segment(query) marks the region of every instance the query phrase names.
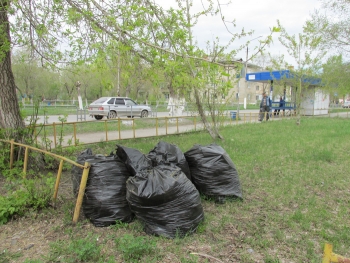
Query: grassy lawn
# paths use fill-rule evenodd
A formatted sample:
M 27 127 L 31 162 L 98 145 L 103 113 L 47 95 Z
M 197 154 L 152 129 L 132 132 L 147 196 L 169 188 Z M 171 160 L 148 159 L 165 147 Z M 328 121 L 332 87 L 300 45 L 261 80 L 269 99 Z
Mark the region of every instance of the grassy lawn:
M 42 116 L 47 115 L 45 116 L 54 115 L 60 115 L 65 116 L 63 115 L 77 114 L 77 107 L 73 106 L 42 106 L 38 108 L 38 115 L 40 116 Z M 24 108 L 22 106 L 21 111 L 21 113 L 25 116 L 29 116 L 33 115 L 34 109 L 32 106 L 28 106 Z
M 21 227 L 28 227 L 28 234 L 39 221 L 45 222 L 45 231 L 55 237 L 40 248 L 44 253 L 19 252 L 12 247 L 0 250 L 0 262 L 42 262 L 182 262 L 186 263 L 219 262 L 263 262 L 267 263 L 314 262 L 321 262 L 324 244 L 328 242 L 333 244 L 335 253 L 350 258 L 350 208 L 349 204 L 350 196 L 349 155 L 350 143 L 350 123 L 349 119 L 333 118 L 302 118 L 300 127 L 295 125 L 295 120 L 286 120 L 238 125 L 226 127 L 221 130 L 224 140 L 215 142 L 223 147 L 231 157 L 238 171 L 243 192 L 244 201 L 230 201 L 220 205 L 208 200 L 202 199 L 205 217 L 197 232 L 182 239 L 168 239 L 145 235 L 139 221 L 102 228 L 95 228 L 81 216 L 80 223 L 75 226 L 70 224 L 74 200 L 71 196 L 63 196 L 57 209 L 47 209 L 35 214 L 31 213 L 0 227 L 0 232 L 9 233 L 11 229 L 16 233 L 1 235 L 2 238 L 9 238 L 18 232 Z M 161 140 L 175 144 L 185 152 L 195 144 L 207 145 L 214 142 L 205 131 L 183 135 L 126 140 L 117 143 L 148 153 Z M 94 153 L 108 154 L 115 149 L 116 142 L 89 144 Z M 79 146 L 75 150 L 75 155 L 88 146 Z
M 329 113 L 346 112 L 350 112 L 350 109 L 348 108 L 330 108 L 329 111 Z

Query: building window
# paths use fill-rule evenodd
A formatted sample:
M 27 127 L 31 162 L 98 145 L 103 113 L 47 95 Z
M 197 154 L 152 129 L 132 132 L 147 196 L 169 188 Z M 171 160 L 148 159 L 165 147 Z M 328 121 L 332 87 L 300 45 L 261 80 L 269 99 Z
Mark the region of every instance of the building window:
M 256 95 L 256 100 L 259 100 L 259 95 Z
M 256 91 L 259 91 L 259 86 L 256 86 Z
M 236 94 L 236 99 L 240 98 L 239 97 L 239 94 L 237 92 Z
M 165 99 L 169 99 L 169 93 L 164 93 L 164 95 Z
M 251 94 L 248 94 L 247 96 L 247 100 L 250 101 L 251 97 Z

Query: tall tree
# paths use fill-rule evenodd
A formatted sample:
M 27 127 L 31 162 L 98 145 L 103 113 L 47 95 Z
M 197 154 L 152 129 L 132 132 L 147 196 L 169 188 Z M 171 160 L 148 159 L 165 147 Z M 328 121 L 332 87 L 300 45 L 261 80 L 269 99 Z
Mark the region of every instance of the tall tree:
M 341 54 L 337 56 L 333 56 L 329 58 L 325 64 L 324 62 L 322 73 L 322 81 L 325 86 L 329 90 L 332 97 L 336 100 L 339 98 L 348 99 L 348 98 L 350 91 L 350 64 L 343 61 Z
M 279 38 L 280 43 L 285 47 L 288 53 L 294 60 L 293 64 L 287 63 L 283 56 L 272 59 L 277 69 L 290 69 L 291 74 L 289 76 L 292 82 L 291 84 L 294 89 L 296 104 L 296 111 L 297 115 L 296 124 L 300 126 L 301 120 L 301 110 L 302 90 L 307 88 L 312 85 L 313 80 L 320 76 L 320 71 L 322 64 L 322 60 L 326 52 L 320 48 L 321 37 L 315 36 L 304 32 L 296 35 L 289 35 L 285 28 L 278 22 L 278 24 L 281 34 Z
M 209 82 L 206 73 L 210 70 L 216 78 L 221 78 L 224 66 L 220 61 L 225 60 L 231 60 L 238 51 L 229 49 L 230 45 L 239 38 L 252 33 L 243 31 L 236 33 L 229 32 L 231 39 L 224 45 L 217 44 L 212 47 L 210 53 L 203 51 L 193 43 L 191 31 L 199 16 L 220 13 L 220 2 L 215 9 L 213 1 L 207 0 L 208 8 L 196 14 L 190 14 L 191 0 L 177 0 L 178 9 L 170 8 L 166 10 L 149 0 L 109 1 L 85 0 L 64 0 L 60 1 L 34 0 L 13 0 L 11 12 L 15 21 L 12 25 L 13 29 L 14 43 L 29 46 L 42 57 L 41 62 L 44 66 L 51 66 L 66 67 L 67 63 L 74 63 L 79 65 L 93 61 L 103 52 L 107 53 L 106 58 L 110 56 L 107 46 L 113 43 L 117 43 L 115 57 L 126 49 L 128 54 L 136 57 L 151 69 L 159 61 L 164 61 L 169 78 L 169 83 L 168 87 L 178 94 L 190 91 L 194 93 L 195 100 L 205 125 L 214 139 L 220 137 L 215 127 L 211 130 L 204 114 L 205 110 L 201 102 L 200 94 L 206 90 L 213 78 Z M 268 36 L 266 40 L 260 41 L 262 47 L 270 43 L 272 37 Z M 8 34 L 8 53 L 10 50 L 10 40 Z M 2 24 L 8 25 L 8 16 Z M 164 42 L 169 43 L 169 47 L 165 49 Z M 155 67 L 155 72 L 159 72 L 159 67 Z M 7 8 L 8 2 L 3 1 Z M 5 15 L 10 10 L 6 9 Z M 223 22 L 225 18 L 221 15 Z M 12 100 L 13 104 L 17 100 Z
M 7 134 L 8 137 L 12 137 L 18 139 L 20 134 L 11 132 L 11 129 L 17 129 L 24 128 L 24 123 L 20 115 L 20 111 L 19 106 L 17 99 L 16 92 L 16 87 L 11 65 L 11 48 L 10 25 L 8 14 L 8 11 L 10 7 L 9 1 L 5 0 L 0 1 L 0 94 L 1 92 L 0 101 L 0 128 L 6 129 L 8 133 Z
M 321 9 L 314 12 L 310 20 L 308 20 L 305 26 L 305 32 L 311 33 L 320 38 L 321 41 L 320 44 L 327 48 L 331 48 L 337 52 L 342 53 L 346 56 L 350 56 L 350 1 L 346 0 L 322 0 L 323 5 Z
M 40 96 L 49 99 L 55 99 L 59 92 L 59 83 L 60 77 L 58 73 L 50 69 L 42 67 L 38 58 L 32 53 L 27 50 L 20 49 L 15 51 L 12 55 L 12 67 L 14 75 L 16 82 L 17 89 L 20 91 L 21 95 L 26 95 L 26 97 Z

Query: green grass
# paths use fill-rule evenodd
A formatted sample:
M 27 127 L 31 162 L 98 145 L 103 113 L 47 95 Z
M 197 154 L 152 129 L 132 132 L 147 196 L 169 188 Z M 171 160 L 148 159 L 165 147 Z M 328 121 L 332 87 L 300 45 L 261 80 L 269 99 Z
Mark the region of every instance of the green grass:
M 224 139 L 215 142 L 223 147 L 231 157 L 238 171 L 243 191 L 243 201 L 231 201 L 219 205 L 210 200 L 202 199 L 205 217 L 195 234 L 179 239 L 170 240 L 163 238 L 147 236 L 142 230 L 142 226 L 138 220 L 126 225 L 118 225 L 104 229 L 82 226 L 64 226 L 66 232 L 69 228 L 73 234 L 69 237 L 70 241 L 51 248 L 48 254 L 53 256 L 57 253 L 68 260 L 58 262 L 69 262 L 69 255 L 75 255 L 71 260 L 82 260 L 76 251 L 90 251 L 106 262 L 120 262 L 135 254 L 138 262 L 216 262 L 204 256 L 209 255 L 225 262 L 229 259 L 233 262 L 249 263 L 254 262 L 276 263 L 281 262 L 321 262 L 324 244 L 328 242 L 333 244 L 335 253 L 350 258 L 350 219 L 349 215 L 350 185 L 349 169 L 350 129 L 350 120 L 341 118 L 302 118 L 300 127 L 296 125 L 294 120 L 283 120 L 230 126 L 220 129 Z M 148 153 L 161 140 L 175 144 L 185 152 L 195 144 L 207 145 L 214 142 L 205 131 L 196 133 L 118 141 L 118 143 Z M 89 145 L 95 153 L 109 154 L 114 149 L 116 142 Z M 144 249 L 140 251 L 133 246 L 134 243 L 142 243 Z M 77 151 L 88 147 L 78 146 Z M 92 259 L 83 262 L 99 262 Z M 96 245 L 90 248 L 89 242 Z M 157 249 L 152 250 L 154 242 Z M 98 234 L 98 243 L 94 243 Z M 192 251 L 199 255 L 191 255 Z
M 196 238 L 201 238 L 220 251 L 220 244 L 224 246 L 228 242 L 226 233 L 227 227 L 233 227 L 237 232 L 238 243 L 243 247 L 238 249 L 242 262 L 251 262 L 252 256 L 246 249 L 251 248 L 258 253 L 266 256 L 266 262 L 296 261 L 320 262 L 324 243 L 331 242 L 340 254 L 350 255 L 347 248 L 350 247 L 350 220 L 347 215 L 350 183 L 348 161 L 350 126 L 349 120 L 334 118 L 303 118 L 300 126 L 296 126 L 294 120 L 287 120 L 256 124 L 254 123 L 225 128 L 221 132 L 225 140 L 216 142 L 228 152 L 238 169 L 244 193 L 244 202 L 228 203 L 222 206 L 214 206 L 209 202 L 203 200 L 205 207 L 209 206 L 211 210 L 206 210 L 206 218 L 210 221 Z M 185 152 L 196 143 L 205 145 L 213 142 L 206 132 L 187 135 L 181 135 L 162 138 L 151 138 L 122 141 L 121 144 L 138 149 L 146 153 L 161 139 L 177 145 Z M 215 244 L 207 236 L 217 235 Z M 275 251 L 273 255 L 269 255 L 270 251 Z
M 69 263 L 80 262 L 105 262 L 103 256 L 102 257 L 101 252 L 103 245 L 98 243 L 98 237 L 96 236 L 88 235 L 87 237 L 79 238 L 73 237 L 70 242 L 62 241 L 60 240 L 56 242 L 51 243 L 51 247 L 50 254 L 46 260 L 49 262 L 65 262 Z
M 63 115 L 61 116 L 68 114 L 77 114 L 77 106 L 56 106 L 58 107 L 52 106 L 42 106 L 38 108 L 38 115 L 41 116 L 48 115 L 46 116 L 53 115 Z M 21 110 L 22 114 L 24 114 L 24 116 L 29 116 L 33 115 L 33 112 L 34 110 L 32 106 L 28 106 L 26 107 L 22 107 Z
M 5 250 L 1 250 L 3 251 L 0 251 L 0 263 L 7 263 L 12 261 L 10 260 L 15 260 L 23 256 L 24 255 L 20 252 L 10 252 Z
M 135 237 L 129 234 L 126 234 L 121 237 L 116 239 L 115 241 L 117 248 L 121 253 L 123 257 L 123 259 L 127 262 L 134 262 L 136 263 L 144 257 L 144 255 L 152 255 L 153 253 L 156 249 L 156 240 L 151 238 L 147 238 L 142 236 L 139 236 Z
M 329 113 L 345 112 L 350 112 L 350 109 L 348 108 L 329 108 Z

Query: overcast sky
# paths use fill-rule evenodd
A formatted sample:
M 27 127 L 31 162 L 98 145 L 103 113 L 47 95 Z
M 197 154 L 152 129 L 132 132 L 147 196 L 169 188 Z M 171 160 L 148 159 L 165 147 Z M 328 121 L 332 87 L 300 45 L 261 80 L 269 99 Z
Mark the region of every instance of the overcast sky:
M 226 20 L 229 21 L 236 20 L 236 27 L 227 24 L 234 33 L 239 33 L 243 27 L 247 31 L 254 30 L 253 35 L 242 40 L 232 44 L 232 48 L 236 48 L 247 41 L 255 38 L 261 36 L 265 37 L 269 35 L 270 28 L 277 26 L 278 19 L 290 35 L 301 33 L 306 20 L 310 18 L 310 14 L 316 9 L 320 9 L 322 3 L 318 0 L 238 0 L 232 0 L 230 4 L 225 4 L 230 0 L 218 0 L 221 4 L 221 8 Z M 206 41 L 210 41 L 218 37 L 224 43 L 230 36 L 219 16 L 214 17 L 208 16 L 201 18 L 198 24 L 193 31 L 193 36 L 200 46 L 204 48 Z M 287 60 L 293 60 L 287 54 L 286 49 L 278 42 L 278 33 L 274 33 L 274 42 L 268 50 L 271 53 L 277 55 L 285 55 Z M 194 3 L 193 10 L 201 10 L 205 0 L 193 0 Z M 249 44 L 249 51 L 253 52 L 254 47 L 259 43 L 255 40 Z M 161 0 L 163 5 L 175 3 L 175 0 Z M 246 58 L 245 50 L 238 54 L 238 58 Z M 294 61 L 287 61 L 293 64 Z

